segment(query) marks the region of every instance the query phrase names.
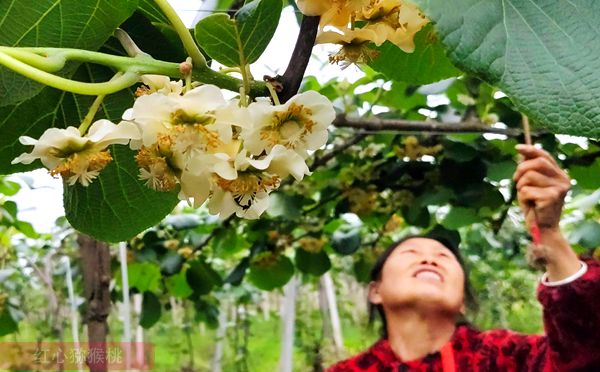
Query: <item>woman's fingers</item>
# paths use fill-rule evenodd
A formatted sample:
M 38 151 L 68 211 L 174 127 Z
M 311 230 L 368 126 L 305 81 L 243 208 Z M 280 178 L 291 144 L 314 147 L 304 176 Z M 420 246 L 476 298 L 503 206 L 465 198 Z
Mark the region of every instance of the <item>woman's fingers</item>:
M 548 187 L 557 186 L 557 181 L 556 177 L 550 177 L 535 170 L 531 170 L 524 173 L 518 180 L 516 186 L 517 190 L 519 190 L 525 186 L 544 187 Z
M 536 147 L 532 145 L 520 144 L 516 146 L 517 151 L 526 159 L 531 159 L 541 157 L 545 158 L 555 165 L 557 167 L 559 167 L 555 159 L 547 152 L 542 149 Z
M 521 205 L 534 205 L 538 208 L 543 208 L 551 204 L 561 201 L 564 197 L 564 193 L 559 188 L 553 187 L 545 187 L 527 186 L 523 186 L 519 191 L 518 196 L 518 200 Z
M 536 158 L 530 159 L 523 161 L 518 165 L 513 178 L 516 182 L 520 179 L 523 174 L 529 171 L 535 171 L 543 174 L 550 177 L 556 177 L 561 175 L 562 171 L 559 167 L 545 157 L 538 157 Z

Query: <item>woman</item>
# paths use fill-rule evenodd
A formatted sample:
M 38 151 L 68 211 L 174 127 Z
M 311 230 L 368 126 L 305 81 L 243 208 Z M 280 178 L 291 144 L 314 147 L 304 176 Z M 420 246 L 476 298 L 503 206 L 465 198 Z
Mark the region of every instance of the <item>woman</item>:
M 408 238 L 393 246 L 384 253 L 372 273 L 372 281 L 369 286 L 369 301 L 380 310 L 385 326 L 385 335 L 366 352 L 332 366 L 328 372 L 365 371 L 459 371 L 600 371 L 600 264 L 594 261 L 580 261 L 558 228 L 564 198 L 570 186 L 570 180 L 548 153 L 532 146 L 518 145 L 517 149 L 524 159 L 514 173 L 519 202 L 530 224 L 534 218 L 540 228 L 541 242 L 536 253 L 544 259 L 547 268 L 538 288 L 538 298 L 544 308 L 545 336 L 522 335 L 506 330 L 478 331 L 466 325 L 457 325 L 466 309 L 465 273 L 456 250 L 444 240 L 425 237 Z

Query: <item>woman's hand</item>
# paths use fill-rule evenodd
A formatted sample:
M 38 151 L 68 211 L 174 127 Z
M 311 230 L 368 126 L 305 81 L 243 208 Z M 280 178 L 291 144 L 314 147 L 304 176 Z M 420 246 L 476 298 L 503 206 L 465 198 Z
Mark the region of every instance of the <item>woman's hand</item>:
M 518 145 L 517 150 L 524 159 L 518 166 L 514 175 L 518 196 L 519 203 L 525 215 L 530 226 L 535 218 L 540 229 L 558 229 L 565 197 L 571 186 L 569 177 L 559 166 L 553 157 L 545 151 L 530 145 Z
M 566 278 L 578 271 L 580 267 L 580 261 L 559 229 L 559 224 L 565 197 L 570 188 L 570 179 L 553 158 L 545 151 L 530 145 L 517 145 L 517 150 L 524 159 L 518 166 L 513 178 L 516 183 L 519 203 L 526 217 L 527 223 L 530 227 L 534 221 L 540 229 L 541 241 L 539 245 L 533 247 L 532 254 L 536 260 L 541 260 L 545 262 L 549 281 L 556 281 Z

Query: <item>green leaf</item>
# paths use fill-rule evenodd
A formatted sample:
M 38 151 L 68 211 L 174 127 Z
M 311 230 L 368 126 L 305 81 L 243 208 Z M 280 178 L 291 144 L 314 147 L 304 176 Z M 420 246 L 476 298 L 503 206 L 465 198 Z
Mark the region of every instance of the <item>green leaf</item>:
M 138 169 L 134 159 L 135 153 L 124 146 L 112 146 L 112 153 L 114 160 L 101 172 L 100 177 L 86 188 L 79 184 L 65 187 L 64 198 L 66 217 L 74 228 L 92 236 L 101 241 L 116 242 L 128 240 L 140 232 L 160 222 L 178 203 L 176 192 L 162 193 L 149 189 L 138 177 Z
M 443 226 L 448 229 L 454 230 L 460 227 L 467 226 L 477 222 L 482 221 L 478 215 L 476 210 L 462 207 L 453 207 L 450 211 L 445 217 L 442 222 Z
M 18 329 L 18 324 L 12 316 L 7 306 L 5 304 L 0 310 L 0 337 L 16 332 Z
M 450 200 L 454 198 L 454 194 L 452 190 L 444 187 L 440 187 L 433 190 L 425 192 L 421 195 L 415 199 L 413 204 L 418 206 L 425 207 L 432 205 L 442 205 L 447 204 Z
M 17 204 L 13 201 L 7 201 L 2 204 L 3 211 L 4 210 L 8 214 L 4 216 L 8 218 L 12 221 L 14 221 L 17 219 L 18 209 Z
M 554 132 L 593 137 L 600 137 L 600 81 L 595 78 L 600 67 L 600 60 L 593 51 L 600 50 L 600 41 L 598 37 L 597 20 L 600 16 L 600 2 L 587 0 L 554 1 L 486 0 L 414 0 L 434 23 L 450 59 L 462 70 L 475 75 L 498 87 L 510 97 L 517 108 L 525 113 L 534 121 Z
M 242 7 L 232 19 L 225 13 L 214 14 L 201 20 L 195 27 L 195 36 L 198 43 L 210 57 L 227 66 L 233 67 L 254 63 L 262 54 L 268 45 L 274 34 L 280 19 L 282 8 L 282 0 L 255 0 Z
M 296 249 L 295 263 L 299 270 L 305 273 L 310 274 L 317 276 L 320 276 L 327 272 L 331 267 L 331 262 L 326 252 L 322 250 L 316 253 L 310 252 L 303 249 Z
M 206 295 L 216 286 L 221 285 L 222 280 L 218 273 L 208 264 L 201 260 L 192 261 L 189 268 L 186 272 L 186 277 L 188 285 L 193 289 L 196 294 L 201 295 Z
M 242 282 L 243 279 L 250 264 L 250 257 L 246 257 L 239 262 L 239 263 L 230 273 L 225 279 L 224 282 L 230 284 L 234 286 L 239 286 Z
M 262 266 L 252 263 L 248 274 L 248 278 L 251 283 L 260 289 L 269 291 L 283 286 L 291 279 L 294 273 L 294 266 L 291 260 L 287 256 L 279 255 L 275 261 L 270 265 L 266 266 Z
M 16 221 L 15 223 L 15 227 L 22 233 L 26 236 L 34 239 L 39 237 L 39 234 L 38 234 L 30 223 L 23 221 Z
M 361 242 L 360 230 L 358 228 L 354 228 L 347 231 L 343 228 L 341 228 L 334 232 L 331 241 L 331 245 L 334 250 L 338 253 L 344 255 L 349 255 L 355 252 L 360 248 Z
M 159 21 L 161 15 L 163 17 L 162 13 L 156 14 L 144 6 L 141 11 L 137 11 L 121 26 L 144 52 L 150 54 L 153 58 L 165 61 L 178 62 L 185 61 L 187 55 L 181 41 L 167 19 Z M 120 49 L 122 47 L 115 40 L 114 44 Z M 150 2 L 155 6 L 154 1 Z
M 160 9 L 153 0 L 140 0 L 138 8 L 140 12 L 142 12 L 146 18 L 148 18 L 151 22 L 156 23 L 160 23 L 169 24 L 169 20 Z
M 154 292 L 159 290 L 161 278 L 160 267 L 154 263 L 148 262 L 143 262 L 141 263 L 134 263 L 128 266 L 128 276 L 129 286 L 132 288 L 137 288 L 139 292 L 145 292 L 150 291 Z M 118 276 L 118 280 L 120 280 L 120 276 Z
M 500 162 L 493 161 L 487 163 L 487 178 L 492 181 L 499 182 L 505 179 L 511 179 L 516 169 L 517 164 L 512 160 L 506 160 L 504 161 L 498 161 Z
M 228 257 L 238 252 L 245 247 L 245 241 L 243 241 L 242 237 L 238 235 L 235 229 L 229 228 L 231 229 L 220 229 L 216 235 L 213 239 L 211 243 L 213 248 L 216 255 L 220 257 Z
M 293 196 L 282 193 L 274 193 L 270 195 L 269 203 L 269 207 L 266 212 L 272 217 L 281 217 L 288 220 L 296 220 L 302 216 L 302 212 L 303 198 L 298 196 Z
M 14 196 L 21 188 L 21 187 L 18 183 L 6 180 L 4 178 L 0 178 L 0 193 L 6 196 Z
M 600 159 L 596 159 L 590 166 L 582 166 L 576 165 L 569 168 L 569 174 L 572 178 L 576 180 L 578 186 L 584 189 L 591 190 L 595 190 L 600 188 L 600 177 L 598 176 L 600 173 Z
M 444 155 L 449 158 L 450 158 L 459 162 L 464 162 L 469 161 L 473 159 L 478 156 L 477 149 L 470 145 L 462 142 L 448 140 L 444 142 Z
M 401 206 L 401 212 L 403 217 L 407 223 L 414 226 L 423 227 L 428 227 L 430 223 L 431 217 L 428 208 L 425 206 L 421 206 L 415 203 L 408 206 Z
M 588 220 L 580 223 L 575 228 L 570 235 L 570 239 L 573 243 L 578 244 L 588 249 L 592 249 L 600 247 L 600 224 L 595 221 Z
M 186 272 L 187 271 L 183 270 L 176 274 L 165 279 L 165 286 L 169 293 L 174 296 L 180 298 L 187 298 L 193 294 L 193 289 L 189 285 L 186 278 Z
M 371 260 L 367 260 L 364 256 L 359 258 L 355 259 L 353 266 L 353 271 L 356 278 L 359 282 L 364 283 L 369 283 L 371 279 L 371 271 L 373 267 L 375 262 Z
M 0 45 L 7 46 L 23 46 L 32 47 L 36 46 L 76 48 L 97 51 L 113 33 L 115 29 L 129 17 L 136 9 L 138 0 L 99 0 L 95 1 L 87 0 L 52 0 L 14 1 L 0 1 Z M 14 73 L 0 66 L 0 106 L 12 105 L 35 96 L 43 89 L 42 85 Z M 68 77 L 74 73 L 79 64 L 72 64 L 60 73 Z
M 379 47 L 375 48 L 380 54 L 379 57 L 374 59 L 369 66 L 385 75 L 391 80 L 407 82 L 413 84 L 426 84 L 436 82 L 448 78 L 461 75 L 463 73 L 455 67 L 446 55 L 443 47 L 433 29 L 429 24 L 415 35 L 415 51 L 412 53 L 406 53 L 392 43 L 388 41 Z
M 145 329 L 149 329 L 160 320 L 161 315 L 162 311 L 162 306 L 158 298 L 154 293 L 150 292 L 145 292 L 143 295 L 142 308 L 141 317 L 140 315 L 139 325 Z

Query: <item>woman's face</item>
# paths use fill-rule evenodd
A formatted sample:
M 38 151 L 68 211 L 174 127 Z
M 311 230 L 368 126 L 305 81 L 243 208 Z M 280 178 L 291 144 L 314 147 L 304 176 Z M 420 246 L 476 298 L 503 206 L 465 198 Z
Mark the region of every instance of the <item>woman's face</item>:
M 425 310 L 431 310 L 454 314 L 464 313 L 464 272 L 453 253 L 441 243 L 432 239 L 418 237 L 409 239 L 401 243 L 389 256 L 382 269 L 380 281 L 371 283 L 369 291 L 369 298 L 372 303 L 377 305 L 381 304 L 386 311 L 401 308 L 413 307 Z

